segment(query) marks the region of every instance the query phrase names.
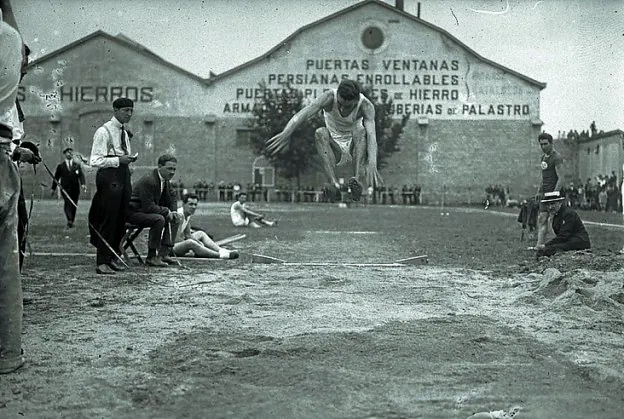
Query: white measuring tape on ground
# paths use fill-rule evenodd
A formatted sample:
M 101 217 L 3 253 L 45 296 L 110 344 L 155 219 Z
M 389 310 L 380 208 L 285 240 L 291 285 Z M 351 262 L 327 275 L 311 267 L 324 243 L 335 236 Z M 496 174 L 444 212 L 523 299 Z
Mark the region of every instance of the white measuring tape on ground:
M 252 263 L 265 264 L 279 264 L 285 266 L 329 267 L 330 266 L 353 267 L 403 267 L 411 265 L 419 265 L 428 263 L 428 259 L 427 255 L 411 257 L 388 263 L 368 263 L 332 262 L 288 262 L 284 260 L 266 255 L 252 254 Z

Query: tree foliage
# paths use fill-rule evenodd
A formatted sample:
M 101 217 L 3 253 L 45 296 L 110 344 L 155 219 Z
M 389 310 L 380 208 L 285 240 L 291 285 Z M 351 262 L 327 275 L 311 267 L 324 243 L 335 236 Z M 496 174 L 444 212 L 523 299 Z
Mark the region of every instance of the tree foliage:
M 400 151 L 399 144 L 403 131 L 409 119 L 409 114 L 404 115 L 399 122 L 393 118 L 393 102 L 386 92 L 382 91 L 379 97 L 373 95 L 373 90 L 372 86 L 367 86 L 362 89 L 364 94 L 373 104 L 375 108 L 375 118 L 376 134 L 378 146 L 378 154 L 377 163 L 379 170 L 387 166 L 389 157 L 395 152 Z
M 296 180 L 298 187 L 301 175 L 313 164 L 317 155 L 314 138 L 316 129 L 323 124 L 319 115 L 301 123 L 290 138 L 290 144 L 287 149 L 276 155 L 271 155 L 267 153 L 265 145 L 266 141 L 283 130 L 290 119 L 305 106 L 303 93 L 299 90 L 288 85 L 283 85 L 280 91 L 270 90 L 261 82 L 260 87 L 265 93 L 264 98 L 254 106 L 252 113 L 253 118 L 250 122 L 251 135 L 251 144 L 255 152 L 266 157 L 276 169 L 279 175 L 287 179 Z

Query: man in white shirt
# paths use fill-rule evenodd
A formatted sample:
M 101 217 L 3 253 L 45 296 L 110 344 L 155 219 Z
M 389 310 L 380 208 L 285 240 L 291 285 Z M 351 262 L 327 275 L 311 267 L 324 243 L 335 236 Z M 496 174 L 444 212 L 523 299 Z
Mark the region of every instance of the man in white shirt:
M 244 191 L 237 194 L 237 200 L 232 205 L 230 211 L 231 219 L 234 226 L 239 227 L 252 226 L 250 227 L 259 228 L 263 225 L 268 226 L 273 226 L 277 224 L 277 221 L 266 220 L 264 216 L 249 209 L 245 204 L 247 195 Z
M 98 168 L 96 176 L 96 192 L 92 201 L 89 213 L 90 235 L 90 243 L 97 248 L 96 267 L 96 272 L 100 274 L 114 274 L 116 270 L 123 270 L 124 266 L 112 253 L 107 244 L 119 255 L 121 241 L 125 232 L 125 218 L 132 190 L 131 180 L 130 163 L 136 161 L 136 156 L 131 156 L 131 150 L 130 139 L 125 127 L 133 115 L 133 100 L 126 98 L 118 98 L 113 103 L 113 118 L 95 131 L 90 159 L 90 166 Z
M 198 195 L 193 194 L 187 194 L 183 196 L 183 206 L 177 210 L 183 220 L 178 231 L 178 239 L 174 245 L 173 249 L 175 256 L 185 256 L 191 252 L 195 257 L 206 258 L 235 259 L 239 257 L 239 253 L 234 250 L 229 250 L 218 246 L 203 230 L 193 230 L 191 226 L 191 217 L 195 214 L 199 201 Z

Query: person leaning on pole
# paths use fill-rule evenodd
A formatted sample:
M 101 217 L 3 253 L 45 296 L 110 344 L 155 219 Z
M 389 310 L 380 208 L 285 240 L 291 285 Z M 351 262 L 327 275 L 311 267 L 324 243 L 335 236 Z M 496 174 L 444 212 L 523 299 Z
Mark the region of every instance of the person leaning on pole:
M 130 163 L 136 161 L 137 156 L 131 156 L 130 136 L 126 129 L 125 124 L 129 122 L 133 114 L 133 100 L 126 98 L 119 98 L 113 101 L 113 117 L 95 131 L 90 159 L 90 165 L 98 169 L 96 176 L 96 192 L 93 197 L 89 213 L 90 243 L 97 248 L 96 263 L 96 273 L 101 274 L 111 274 L 125 269 L 123 263 L 116 257 L 120 255 L 121 241 L 125 232 L 125 222 L 128 205 L 132 191 Z
M 16 29 L 3 20 L 4 12 L 14 22 L 9 1 L 0 0 L 0 373 L 10 373 L 24 365 L 25 361 L 21 345 L 22 321 L 23 307 L 21 281 L 19 269 L 18 218 L 17 209 L 20 192 L 20 177 L 18 167 L 13 161 L 11 146 L 13 131 L 10 120 L 15 103 L 20 76 L 20 71 L 23 55 L 23 43 L 20 35 Z

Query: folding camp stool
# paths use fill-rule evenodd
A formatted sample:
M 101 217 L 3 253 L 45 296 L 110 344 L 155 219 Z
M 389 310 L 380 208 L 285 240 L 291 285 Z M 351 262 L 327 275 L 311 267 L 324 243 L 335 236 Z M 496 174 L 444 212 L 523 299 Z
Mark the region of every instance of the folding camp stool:
M 121 242 L 122 244 L 122 252 L 125 259 L 129 262 L 129 258 L 127 252 L 127 250 L 129 247 L 142 265 L 144 262 L 140 255 L 133 241 L 140 235 L 144 228 L 130 223 L 126 223 L 125 226 L 126 230 Z

